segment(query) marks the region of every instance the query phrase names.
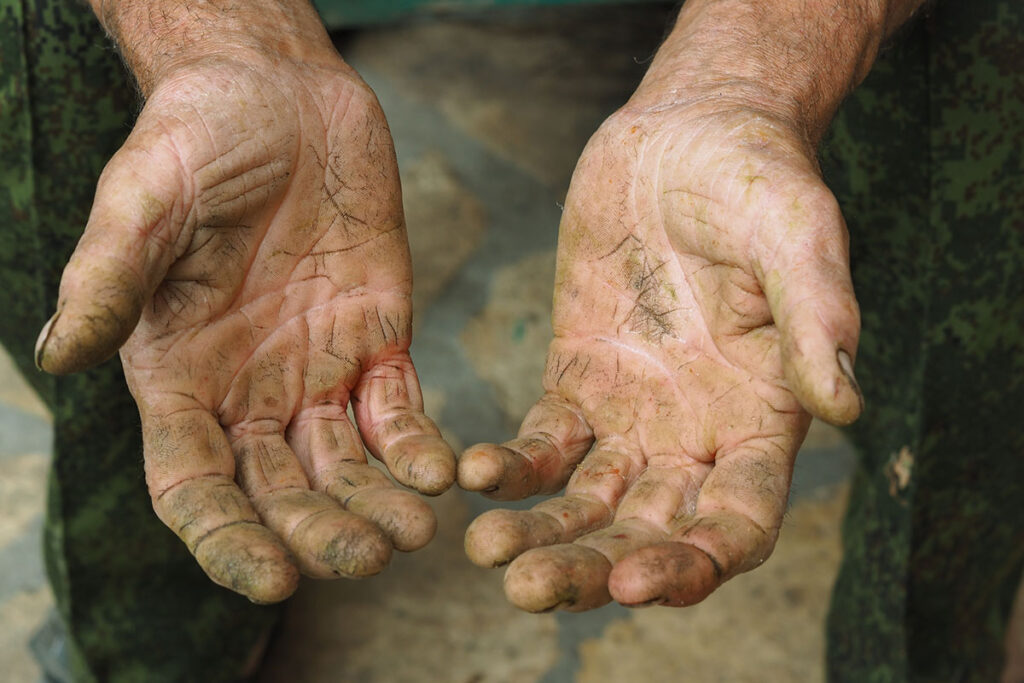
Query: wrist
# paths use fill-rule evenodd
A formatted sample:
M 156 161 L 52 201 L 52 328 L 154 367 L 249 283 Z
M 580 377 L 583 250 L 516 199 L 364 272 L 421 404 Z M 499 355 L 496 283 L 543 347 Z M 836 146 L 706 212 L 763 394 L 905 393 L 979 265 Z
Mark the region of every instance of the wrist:
M 175 73 L 198 63 L 226 58 L 255 64 L 285 60 L 321 65 L 336 65 L 341 62 L 316 12 L 306 0 L 90 0 L 93 10 L 117 45 L 126 64 L 137 80 L 143 96 L 148 96 L 158 84 Z
M 920 4 L 919 0 L 688 0 L 681 11 L 678 21 L 655 58 L 631 104 L 649 108 L 663 108 L 681 102 L 720 97 L 789 121 L 814 145 L 821 138 L 841 100 L 867 75 L 883 39 Z

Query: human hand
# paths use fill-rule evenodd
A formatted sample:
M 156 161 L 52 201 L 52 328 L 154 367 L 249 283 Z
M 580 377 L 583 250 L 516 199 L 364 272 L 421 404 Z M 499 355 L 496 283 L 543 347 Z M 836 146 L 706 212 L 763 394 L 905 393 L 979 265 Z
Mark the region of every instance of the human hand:
M 455 478 L 454 456 L 424 412 L 417 378 L 409 356 L 411 272 L 394 151 L 385 119 L 371 90 L 337 57 L 323 33 L 330 54 L 315 62 L 249 48 L 219 47 L 139 79 L 148 98 L 134 131 L 103 172 L 87 228 L 62 277 L 57 313 L 40 336 L 36 362 L 48 372 L 69 373 L 97 363 L 120 349 L 126 377 L 141 414 L 147 482 L 157 514 L 187 545 L 212 580 L 262 603 L 282 600 L 296 588 L 299 570 L 314 577 L 369 576 L 385 568 L 393 548 L 410 551 L 428 543 L 436 525 L 431 509 L 415 494 L 395 488 L 384 474 L 366 463 L 364 444 L 401 483 L 431 495 L 445 491 Z M 358 430 L 346 415 L 351 400 Z
M 609 119 L 588 144 L 574 174 L 560 228 L 553 317 L 554 334 L 544 376 L 545 395 L 526 416 L 517 438 L 502 445 L 474 445 L 459 459 L 460 486 L 503 501 L 565 489 L 565 494 L 524 511 L 494 510 L 472 522 L 465 541 L 469 559 L 482 566 L 510 565 L 505 576 L 506 596 L 528 611 L 592 609 L 614 599 L 625 605 L 688 605 L 700 601 L 724 581 L 765 561 L 773 548 L 784 513 L 794 458 L 813 414 L 840 425 L 853 421 L 861 411 L 861 398 L 851 371 L 860 324 L 848 269 L 847 234 L 836 202 L 820 179 L 808 137 L 791 120 L 751 100 L 727 100 L 712 93 L 657 106 L 632 103 Z

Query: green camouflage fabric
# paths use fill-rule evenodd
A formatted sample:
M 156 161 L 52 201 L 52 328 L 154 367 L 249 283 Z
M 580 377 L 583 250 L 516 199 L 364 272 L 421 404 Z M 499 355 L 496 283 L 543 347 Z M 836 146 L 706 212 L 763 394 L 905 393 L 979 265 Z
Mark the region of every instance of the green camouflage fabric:
M 857 368 L 868 407 L 851 433 L 861 455 L 844 530 L 844 561 L 835 590 L 828 626 L 828 670 L 834 681 L 996 681 L 1002 668 L 1004 629 L 1024 562 L 1024 250 L 1024 6 L 1018 0 L 937 3 L 884 53 L 866 83 L 844 105 L 823 148 L 826 177 L 839 200 L 850 228 L 855 286 L 863 314 L 863 332 Z
M 0 295 L 0 339 L 53 413 L 55 438 L 45 535 L 47 569 L 59 610 L 70 634 L 71 666 L 77 681 L 233 681 L 280 611 L 256 605 L 210 583 L 183 545 L 153 514 L 144 483 L 138 415 L 116 359 L 81 375 L 57 378 L 38 373 L 31 362 L 35 336 L 56 303 L 58 278 L 85 224 L 100 170 L 128 133 L 138 104 L 120 61 L 85 3 L 54 0 L 0 0 Z
M 888 47 L 870 78 L 845 104 L 823 148 L 823 167 L 851 227 L 855 282 L 865 321 L 857 372 L 867 398 L 867 411 L 851 433 L 861 452 L 845 528 L 845 557 L 829 620 L 828 676 L 835 681 L 995 681 L 1001 668 L 1004 624 L 1024 560 L 1024 435 L 1018 425 L 1024 403 L 1024 193 L 1020 190 L 1024 136 L 1024 8 L 1016 0 L 939 3 Z M 137 102 L 119 61 L 84 3 L 49 0 L 0 0 L 0 306 L 0 339 L 53 412 L 56 435 L 46 534 L 47 569 L 68 631 L 76 679 L 84 681 L 234 681 L 280 612 L 255 605 L 209 583 L 182 545 L 153 515 L 143 481 L 138 419 L 116 360 L 85 374 L 57 379 L 37 372 L 31 362 L 34 337 L 53 308 L 59 274 L 87 218 L 97 175 L 130 129 Z

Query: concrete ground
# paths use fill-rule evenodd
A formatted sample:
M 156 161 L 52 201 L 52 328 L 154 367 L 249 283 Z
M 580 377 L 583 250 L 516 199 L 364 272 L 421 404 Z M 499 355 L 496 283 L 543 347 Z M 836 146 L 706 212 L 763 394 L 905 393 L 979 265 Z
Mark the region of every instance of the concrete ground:
M 42 561 L 41 532 L 45 499 L 46 479 L 52 437 L 49 414 L 44 406 L 18 375 L 8 355 L 0 347 L 0 671 L 4 680 L 20 683 L 35 683 L 40 677 L 40 670 L 28 647 L 29 640 L 44 623 L 52 607 L 53 600 L 46 582 Z
M 668 10 L 637 7 L 490 13 L 471 18 L 429 21 L 338 36 L 339 49 L 377 91 L 392 126 L 400 162 L 415 273 L 416 336 L 413 351 L 429 408 L 456 449 L 474 442 L 508 438 L 537 395 L 550 328 L 548 321 L 559 209 L 577 156 L 594 128 L 627 97 L 664 32 Z M 685 610 L 605 608 L 581 615 L 521 613 L 503 601 L 501 571 L 475 568 L 462 555 L 462 534 L 469 520 L 491 506 L 481 498 L 453 491 L 431 501 L 439 517 L 438 536 L 426 550 L 398 557 L 384 574 L 368 581 L 305 582 L 294 599 L 261 674 L 261 682 L 406 681 L 593 683 L 627 680 L 758 681 L 822 681 L 823 621 L 840 554 L 839 529 L 852 453 L 837 431 L 817 423 L 797 462 L 793 501 L 774 557 L 760 569 L 731 581 L 703 604 Z M 42 623 L 51 606 L 38 553 L 49 435 L 46 412 L 0 354 L 0 658 L 5 680 L 36 683 L 41 674 L 26 645 Z

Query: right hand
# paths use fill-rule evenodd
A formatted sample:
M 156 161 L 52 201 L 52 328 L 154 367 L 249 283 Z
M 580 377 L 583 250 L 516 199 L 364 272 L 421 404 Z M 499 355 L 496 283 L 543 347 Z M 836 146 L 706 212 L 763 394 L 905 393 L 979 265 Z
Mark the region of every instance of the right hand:
M 396 489 L 383 473 L 366 463 L 364 444 L 401 483 L 431 496 L 445 491 L 455 478 L 455 457 L 424 410 L 417 377 L 408 353 L 411 334 L 411 273 L 396 162 L 388 127 L 373 92 L 338 58 L 314 65 L 279 56 L 228 50 L 181 65 L 154 86 L 133 132 L 102 174 L 86 230 L 62 276 L 57 312 L 40 337 L 36 363 L 55 374 L 83 370 L 120 350 L 126 377 L 141 414 L 146 478 L 156 514 L 183 540 L 212 580 L 261 603 L 282 600 L 295 590 L 299 571 L 317 577 L 373 575 L 386 567 L 393 549 L 414 550 L 428 543 L 436 526 L 430 507 L 413 493 Z M 351 400 L 358 430 L 346 415 Z

